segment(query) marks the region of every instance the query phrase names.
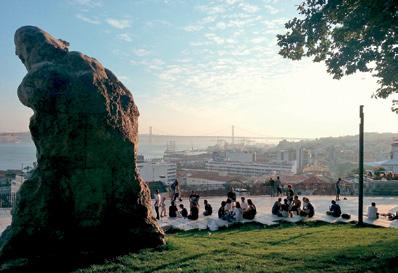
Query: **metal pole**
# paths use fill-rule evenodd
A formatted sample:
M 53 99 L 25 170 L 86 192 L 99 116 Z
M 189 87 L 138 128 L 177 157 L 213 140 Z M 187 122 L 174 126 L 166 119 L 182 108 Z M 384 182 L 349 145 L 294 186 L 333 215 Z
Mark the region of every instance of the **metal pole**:
M 361 105 L 360 108 L 360 116 L 359 137 L 359 172 L 358 203 L 358 225 L 362 225 L 363 223 L 363 174 L 364 168 L 363 164 L 364 158 L 364 120 L 363 105 Z

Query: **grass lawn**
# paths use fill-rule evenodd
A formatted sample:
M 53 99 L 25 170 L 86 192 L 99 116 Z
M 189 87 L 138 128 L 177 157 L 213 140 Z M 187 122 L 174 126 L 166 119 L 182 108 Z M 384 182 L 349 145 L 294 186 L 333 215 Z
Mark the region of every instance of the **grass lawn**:
M 209 233 L 208 231 L 180 232 L 167 235 L 167 245 L 157 250 L 144 250 L 137 253 L 122 256 L 110 261 L 75 271 L 87 273 L 92 272 L 226 272 L 370 272 L 398 272 L 398 230 L 381 228 L 359 228 L 353 225 L 333 224 L 311 224 L 265 228 L 253 225 L 248 225 L 226 230 Z

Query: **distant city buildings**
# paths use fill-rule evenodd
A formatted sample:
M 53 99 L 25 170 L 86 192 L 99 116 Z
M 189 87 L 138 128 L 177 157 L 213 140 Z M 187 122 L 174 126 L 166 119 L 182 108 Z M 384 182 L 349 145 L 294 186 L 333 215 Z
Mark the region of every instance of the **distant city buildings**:
M 144 161 L 142 156 L 137 163 L 137 167 L 139 171 L 141 178 L 146 182 L 151 182 L 160 181 L 168 185 L 174 182 L 177 177 L 176 172 L 177 174 L 177 167 L 175 163 L 166 162 L 162 161 Z
M 398 174 L 398 139 L 395 139 L 391 145 L 390 159 L 382 161 L 376 162 L 367 163 L 367 165 L 374 166 L 378 166 L 383 167 L 386 171 L 387 172 L 391 172 L 394 174 Z
M 246 176 L 253 176 L 270 175 L 276 173 L 286 172 L 293 173 L 294 171 L 294 164 L 288 163 L 263 163 L 249 162 L 227 161 L 215 161 L 211 160 L 206 163 L 206 169 L 213 171 L 224 172 L 228 174 Z
M 198 191 L 204 191 L 225 190 L 226 188 L 227 182 L 234 179 L 236 177 L 227 175 L 222 175 L 217 172 L 208 171 L 204 170 L 183 170 L 178 172 L 178 177 L 181 185 L 184 189 Z

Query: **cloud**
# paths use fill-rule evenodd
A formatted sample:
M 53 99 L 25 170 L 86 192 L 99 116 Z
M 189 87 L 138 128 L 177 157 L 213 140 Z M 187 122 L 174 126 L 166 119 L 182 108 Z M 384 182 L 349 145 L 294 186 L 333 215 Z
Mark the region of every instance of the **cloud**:
M 131 42 L 132 40 L 131 36 L 130 35 L 126 33 L 121 33 L 123 34 L 119 34 L 118 37 L 119 39 L 127 42 Z
M 85 7 L 89 7 L 89 8 L 102 6 L 102 1 L 98 0 L 69 0 L 69 3 L 73 5 L 77 5 Z
M 199 31 L 203 29 L 203 26 L 199 25 L 187 25 L 189 26 L 185 26 L 183 29 L 187 32 L 195 32 Z
M 159 78 L 162 80 L 169 81 L 173 81 L 177 80 L 178 76 L 184 71 L 184 68 L 181 66 L 174 65 L 170 65 L 168 69 L 164 71 L 163 71 L 159 74 Z
M 129 20 L 121 19 L 117 19 L 109 18 L 105 21 L 111 26 L 118 29 L 122 29 L 129 28 L 130 26 L 130 22 Z
M 262 43 L 265 39 L 265 37 L 257 37 L 252 39 L 251 38 L 251 42 L 255 44 Z
M 241 1 L 239 0 L 225 0 L 225 3 L 229 5 L 233 5 Z
M 239 5 L 243 11 L 250 13 L 254 13 L 258 11 L 260 9 L 257 6 L 246 3 L 242 3 Z
M 76 18 L 77 18 L 85 22 L 92 24 L 100 24 L 101 22 L 99 20 L 90 18 L 85 16 L 81 14 L 76 14 Z
M 142 48 L 138 48 L 140 49 L 134 49 L 133 51 L 136 56 L 145 56 L 151 53 L 150 52 L 150 51 L 146 49 Z
M 223 22 L 218 22 L 216 25 L 217 28 L 223 30 L 228 26 Z
M 268 13 L 272 14 L 273 15 L 279 13 L 279 10 L 276 8 L 270 5 L 265 5 L 264 7 Z
M 204 36 L 209 40 L 215 43 L 216 44 L 220 45 L 225 43 L 225 39 L 213 33 L 206 33 Z
M 196 8 L 201 11 L 211 15 L 216 14 L 220 14 L 225 12 L 226 10 L 223 6 L 219 5 L 214 6 L 212 5 L 199 5 L 201 6 L 197 6 Z
M 146 24 L 146 26 L 150 27 L 154 27 L 158 25 L 167 26 L 172 26 L 172 25 L 169 21 L 165 20 L 159 20 L 158 19 L 154 20 L 148 21 L 144 24 Z
M 138 65 L 143 66 L 149 69 L 150 70 L 160 70 L 164 68 L 165 63 L 163 60 L 156 58 L 154 59 L 137 61 L 135 60 L 130 60 L 130 63 L 133 65 Z

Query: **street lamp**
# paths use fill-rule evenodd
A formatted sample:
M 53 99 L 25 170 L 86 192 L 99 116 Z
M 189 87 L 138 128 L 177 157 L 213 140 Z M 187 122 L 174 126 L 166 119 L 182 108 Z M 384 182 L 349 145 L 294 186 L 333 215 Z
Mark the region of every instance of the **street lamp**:
M 363 164 L 364 158 L 364 120 L 363 105 L 360 105 L 360 115 L 359 136 L 359 172 L 358 201 L 358 225 L 363 225 L 363 172 L 364 168 Z

